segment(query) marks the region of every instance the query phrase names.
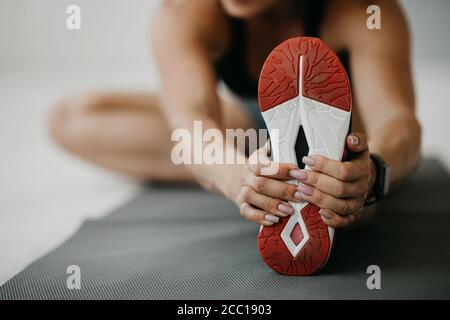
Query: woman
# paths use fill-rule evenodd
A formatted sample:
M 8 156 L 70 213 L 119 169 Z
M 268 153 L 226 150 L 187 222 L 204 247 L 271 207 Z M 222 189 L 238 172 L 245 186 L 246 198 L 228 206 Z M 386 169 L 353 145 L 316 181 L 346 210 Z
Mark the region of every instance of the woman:
M 110 169 L 124 173 L 142 180 L 195 181 L 207 188 L 216 190 L 235 202 L 245 218 L 266 226 L 274 225 L 282 218 L 294 213 L 290 202 L 308 201 L 320 207 L 323 221 L 331 227 L 340 228 L 349 226 L 367 213 L 364 206 L 374 189 L 379 165 L 370 154 L 377 154 L 392 171 L 385 183 L 395 184 L 412 173 L 420 158 L 420 127 L 414 113 L 414 97 L 410 66 L 410 54 L 408 29 L 399 5 L 394 1 L 366 1 L 227 0 L 166 0 L 161 3 L 153 20 L 151 38 L 161 81 L 161 92 L 147 95 L 119 93 L 106 93 L 65 99 L 52 114 L 50 126 L 54 138 L 66 149 L 89 161 Z M 310 36 L 320 37 L 332 49 L 340 54 L 341 59 L 349 68 L 353 90 L 353 133 L 347 138 L 347 146 L 354 156 L 348 161 L 342 163 L 321 157 L 309 158 L 311 171 L 304 171 L 290 164 L 280 164 L 277 175 L 263 176 L 256 166 L 244 165 L 193 165 L 175 166 L 170 159 L 171 148 L 170 139 L 171 131 L 177 128 L 192 129 L 193 120 L 201 120 L 204 128 L 257 128 L 263 126 L 256 100 L 258 75 L 266 57 L 275 46 L 289 37 Z M 369 30 L 366 24 L 368 6 L 375 4 L 381 8 L 382 20 L 381 30 Z M 301 180 L 300 188 L 286 182 L 293 178 Z M 228 87 L 227 91 L 218 89 L 218 80 L 222 80 Z

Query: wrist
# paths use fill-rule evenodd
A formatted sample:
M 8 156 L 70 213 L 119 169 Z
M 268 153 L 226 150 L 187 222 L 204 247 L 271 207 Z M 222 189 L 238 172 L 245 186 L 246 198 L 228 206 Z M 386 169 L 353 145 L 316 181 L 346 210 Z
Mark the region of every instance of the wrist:
M 214 184 L 218 192 L 220 193 L 230 200 L 235 201 L 236 195 L 235 196 L 236 190 L 239 190 L 238 185 L 241 179 L 241 172 L 239 169 L 240 165 L 222 165 L 217 171 L 214 177 Z

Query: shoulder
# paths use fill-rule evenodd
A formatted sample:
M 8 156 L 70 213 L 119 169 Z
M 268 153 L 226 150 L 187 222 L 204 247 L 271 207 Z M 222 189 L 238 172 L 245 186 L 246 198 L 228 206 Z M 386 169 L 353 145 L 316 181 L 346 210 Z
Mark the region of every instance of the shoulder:
M 388 48 L 390 44 L 403 45 L 408 46 L 409 42 L 409 35 L 407 23 L 402 11 L 401 7 L 397 1 L 393 0 L 353 0 L 345 1 L 331 0 L 324 22 L 323 29 L 324 38 L 329 41 L 331 46 L 337 48 L 370 48 L 374 45 L 384 45 Z M 374 7 L 380 18 L 381 30 L 370 29 L 367 24 L 369 17 L 374 14 Z
M 163 0 L 157 8 L 152 19 L 151 30 L 153 42 L 162 42 L 166 43 L 177 42 L 182 42 L 199 44 L 207 46 L 218 50 L 225 45 L 225 41 L 227 37 L 228 27 L 226 17 L 217 1 L 191 0 Z

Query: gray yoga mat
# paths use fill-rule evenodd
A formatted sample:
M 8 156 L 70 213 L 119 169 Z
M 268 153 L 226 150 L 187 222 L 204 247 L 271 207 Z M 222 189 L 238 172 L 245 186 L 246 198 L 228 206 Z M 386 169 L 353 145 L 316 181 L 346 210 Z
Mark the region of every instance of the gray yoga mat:
M 276 274 L 265 265 L 259 256 L 256 239 L 259 227 L 242 219 L 234 205 L 221 197 L 195 188 L 154 186 L 149 188 L 138 197 L 103 220 L 86 222 L 78 233 L 59 248 L 31 265 L 0 288 L 0 299 L 302 299 L 325 298 L 357 299 L 450 298 L 450 176 L 437 161 L 429 160 L 422 163 L 419 171 L 402 188 L 395 191 L 380 205 L 378 216 L 370 226 L 353 232 L 339 234 L 335 248 L 327 266 L 320 274 L 309 277 L 289 277 Z M 369 290 L 366 285 L 367 276 L 366 269 L 369 265 L 378 265 L 381 269 L 381 290 Z M 81 290 L 69 290 L 66 285 L 68 265 L 78 265 L 81 269 Z

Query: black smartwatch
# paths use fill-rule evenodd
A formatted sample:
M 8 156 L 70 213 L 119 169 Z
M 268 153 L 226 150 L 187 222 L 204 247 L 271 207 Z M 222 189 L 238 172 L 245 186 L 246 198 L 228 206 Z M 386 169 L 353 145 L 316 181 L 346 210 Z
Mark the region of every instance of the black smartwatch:
M 374 164 L 376 172 L 376 177 L 372 189 L 365 202 L 365 205 L 370 205 L 375 203 L 387 195 L 389 191 L 390 181 L 390 168 L 384 161 L 381 157 L 375 154 L 370 154 L 370 157 Z

